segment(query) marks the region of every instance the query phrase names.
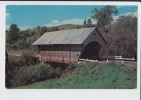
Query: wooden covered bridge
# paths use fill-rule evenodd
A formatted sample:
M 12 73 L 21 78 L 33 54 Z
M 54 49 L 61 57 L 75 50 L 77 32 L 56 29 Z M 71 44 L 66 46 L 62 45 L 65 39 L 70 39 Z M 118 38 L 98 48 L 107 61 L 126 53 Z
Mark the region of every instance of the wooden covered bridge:
M 47 32 L 43 34 L 40 38 L 35 41 L 32 45 L 37 45 L 41 55 L 41 61 L 44 62 L 50 62 L 67 63 L 78 63 L 79 59 L 89 59 L 93 60 L 97 58 L 98 56 L 98 54 L 102 45 L 106 44 L 106 42 L 105 40 L 100 33 L 97 28 L 94 27 L 90 28 L 86 28 L 76 29 L 57 31 L 51 32 Z

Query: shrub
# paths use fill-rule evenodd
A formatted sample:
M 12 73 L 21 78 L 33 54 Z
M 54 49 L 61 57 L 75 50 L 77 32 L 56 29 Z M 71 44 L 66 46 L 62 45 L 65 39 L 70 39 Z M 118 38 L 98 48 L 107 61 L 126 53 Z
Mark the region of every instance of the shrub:
M 26 67 L 22 67 L 18 70 L 15 71 L 13 76 L 13 80 L 11 81 L 13 85 L 14 86 L 26 84 L 31 83 L 33 82 L 42 80 L 51 78 L 53 74 L 53 70 L 52 70 L 51 66 L 46 64 L 40 63 L 40 64 L 32 66 Z
M 15 56 L 10 59 L 9 58 L 9 62 L 13 70 L 18 69 L 20 69 L 18 68 L 25 66 L 23 67 L 37 64 L 40 62 L 38 58 L 36 57 L 32 51 L 28 51 L 27 53 L 27 51 L 23 51 L 22 55 L 19 57 L 15 57 Z
M 24 51 L 22 54 L 22 55 L 20 59 L 21 64 L 24 65 L 31 65 L 39 63 L 39 62 L 38 58 L 35 57 L 33 52 L 31 51 Z
M 68 89 L 118 89 L 116 88 L 123 89 L 131 89 L 136 88 L 137 84 L 137 79 L 136 74 L 137 76 L 137 70 L 135 69 L 122 66 L 114 65 L 98 65 L 98 64 L 94 66 L 90 66 L 90 64 L 86 63 L 88 64 L 81 64 L 74 66 L 76 65 L 71 65 L 66 68 L 68 70 L 72 70 L 71 66 L 75 67 L 70 75 L 69 75 L 65 77 L 61 77 L 57 79 L 53 79 L 41 82 L 35 83 L 27 86 L 17 87 L 20 88 L 30 88 L 43 89 L 47 88 Z

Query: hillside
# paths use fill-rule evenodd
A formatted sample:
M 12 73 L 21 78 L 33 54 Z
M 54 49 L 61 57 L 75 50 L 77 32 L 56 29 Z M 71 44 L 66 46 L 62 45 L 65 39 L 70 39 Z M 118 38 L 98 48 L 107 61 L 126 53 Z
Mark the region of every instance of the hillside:
M 47 29 L 51 30 L 53 28 L 58 28 L 60 30 L 64 30 L 73 29 L 77 29 L 78 27 L 81 28 L 85 26 L 83 25 L 79 25 L 67 24 L 63 24 L 65 25 L 61 25 L 52 27 L 47 27 Z
M 70 68 L 67 68 L 67 72 L 64 73 L 66 73 L 65 76 L 61 76 L 60 78 L 51 79 L 40 82 L 36 82 L 36 83 L 25 86 L 17 87 L 19 88 L 36 89 L 73 89 L 118 89 L 133 89 L 137 87 L 137 75 L 136 77 L 137 70 L 132 68 L 128 68 L 123 66 L 111 65 L 103 65 L 105 66 L 97 65 L 93 65 L 85 64 L 83 65 L 77 65 L 74 70 L 70 70 Z M 71 73 L 67 73 L 71 71 Z

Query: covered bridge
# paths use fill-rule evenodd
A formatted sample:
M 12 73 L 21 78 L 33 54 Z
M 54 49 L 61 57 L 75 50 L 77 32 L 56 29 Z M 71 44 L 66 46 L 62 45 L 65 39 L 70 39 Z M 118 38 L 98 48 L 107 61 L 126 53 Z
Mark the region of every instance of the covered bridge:
M 47 32 L 43 34 L 40 38 L 35 41 L 32 45 L 37 45 L 41 55 L 41 61 L 44 62 L 51 62 L 68 63 L 78 63 L 79 59 L 89 59 L 93 60 L 97 58 L 98 56 L 99 51 L 102 45 L 106 44 L 106 42 L 105 40 L 99 32 L 97 28 L 94 27 L 90 28 L 85 28 L 66 30 L 50 32 Z

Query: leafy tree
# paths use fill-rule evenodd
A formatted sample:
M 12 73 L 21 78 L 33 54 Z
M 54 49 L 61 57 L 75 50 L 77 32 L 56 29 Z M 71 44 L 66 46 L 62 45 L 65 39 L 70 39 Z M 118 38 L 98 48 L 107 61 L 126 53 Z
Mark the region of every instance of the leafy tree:
M 41 29 L 41 35 L 43 35 L 46 31 L 47 33 L 47 29 L 44 25 Z
M 90 27 L 92 24 L 92 22 L 90 18 L 89 18 L 87 22 L 87 26 Z
M 7 50 L 5 52 L 5 58 L 6 56 L 5 61 L 6 61 L 5 70 L 5 87 L 8 88 L 11 86 L 10 80 L 12 77 L 12 70 L 11 66 L 9 62 Z
M 27 31 L 19 31 L 18 34 L 18 40 L 24 39 L 25 40 L 30 36 L 29 33 L 29 31 L 25 30 Z
M 18 33 L 19 29 L 17 25 L 16 24 L 12 24 L 10 27 L 10 29 L 8 35 L 8 42 L 11 44 L 17 41 L 18 37 Z
M 60 29 L 57 27 L 52 27 L 51 31 L 58 31 Z
M 119 38 L 119 41 L 123 41 L 119 43 L 122 49 L 120 50 L 122 54 L 122 55 L 126 56 L 135 57 L 136 59 L 137 55 L 137 17 L 130 15 L 126 16 L 123 16 L 119 17 L 118 21 L 116 23 L 117 27 L 114 28 L 119 31 L 117 31 L 119 35 L 120 34 L 122 37 Z M 119 37 L 118 35 L 117 37 Z
M 35 35 L 40 34 L 41 34 L 41 27 L 39 26 L 38 25 L 35 29 Z
M 116 6 L 110 6 L 108 5 L 103 8 L 99 9 L 95 8 L 92 10 L 93 16 L 91 16 L 92 18 L 97 20 L 98 21 L 97 25 L 98 23 L 98 27 L 102 27 L 108 24 L 110 24 L 110 22 L 111 22 L 113 18 L 112 19 L 112 14 L 116 14 L 117 16 L 118 10 L 117 11 Z
M 11 45 L 11 48 L 14 50 L 19 50 L 26 49 L 28 46 L 24 39 L 21 38 L 21 39 Z
M 84 24 L 85 27 L 86 25 L 86 21 L 85 19 L 83 24 Z
M 80 28 L 79 25 L 75 28 L 79 29 Z
M 103 34 L 103 35 L 106 40 L 108 36 L 108 45 L 106 45 L 102 46 L 101 51 L 101 55 L 106 54 L 107 51 L 109 55 L 114 55 L 112 56 L 119 55 L 120 55 L 124 57 L 128 57 L 130 58 L 135 57 L 133 58 L 137 59 L 137 17 L 136 17 L 131 14 L 132 15 L 124 16 L 120 16 L 116 21 L 116 22 L 110 25 L 110 29 L 109 34 Z

